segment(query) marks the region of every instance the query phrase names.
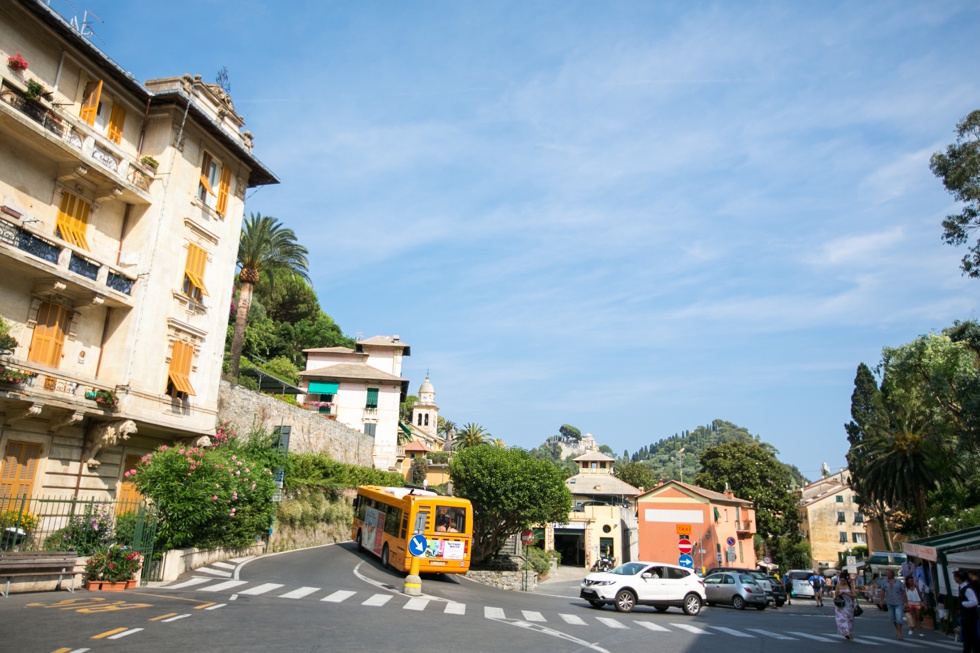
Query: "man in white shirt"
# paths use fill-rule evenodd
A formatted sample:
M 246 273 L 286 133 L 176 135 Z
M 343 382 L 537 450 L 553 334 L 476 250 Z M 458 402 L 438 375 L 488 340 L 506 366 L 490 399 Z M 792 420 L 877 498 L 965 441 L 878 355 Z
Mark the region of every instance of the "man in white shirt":
M 971 585 L 967 573 L 963 570 L 958 570 L 953 573 L 953 580 L 958 584 L 958 598 L 960 607 L 961 633 L 963 641 L 963 653 L 980 653 L 980 644 L 977 631 L 978 619 L 978 598 L 974 589 Z

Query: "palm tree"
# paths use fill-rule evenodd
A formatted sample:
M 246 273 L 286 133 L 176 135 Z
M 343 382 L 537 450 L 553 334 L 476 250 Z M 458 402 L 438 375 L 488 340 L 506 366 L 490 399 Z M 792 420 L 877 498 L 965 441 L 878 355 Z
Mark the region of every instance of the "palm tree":
M 231 377 L 237 380 L 248 312 L 252 302 L 253 290 L 263 273 L 273 282 L 276 272 L 292 272 L 309 283 L 307 258 L 308 250 L 296 242 L 296 236 L 292 229 L 285 228 L 276 218 L 253 213 L 244 222 L 239 246 L 237 262 L 241 269 L 239 275 L 239 288 L 240 292 L 231 347 Z
M 466 423 L 461 431 L 457 432 L 453 445 L 453 450 L 458 451 L 466 448 L 483 444 L 491 438 L 491 434 L 484 429 L 484 427 L 474 423 Z

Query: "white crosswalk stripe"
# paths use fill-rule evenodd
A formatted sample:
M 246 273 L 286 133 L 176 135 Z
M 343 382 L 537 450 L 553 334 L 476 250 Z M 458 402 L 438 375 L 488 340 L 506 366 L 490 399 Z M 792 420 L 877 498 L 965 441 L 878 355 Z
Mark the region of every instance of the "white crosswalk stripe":
M 748 628 L 747 630 L 767 636 L 775 639 L 786 640 L 795 640 L 795 638 L 791 637 L 778 633 L 772 632 L 767 630 L 752 628 Z
M 687 624 L 671 623 L 670 625 L 681 629 L 691 633 L 698 634 L 703 634 L 708 635 L 713 634 L 708 631 L 698 627 Z
M 384 605 L 391 600 L 392 596 L 388 594 L 374 594 L 362 603 L 362 605 L 374 607 L 379 607 Z
M 628 626 L 615 619 L 607 617 L 597 617 L 598 621 L 611 628 L 618 629 L 629 629 Z
M 501 608 L 486 606 L 484 609 L 484 614 L 485 618 L 494 619 L 501 619 L 505 618 L 504 612 Z
M 225 562 L 219 562 L 214 562 L 209 566 L 217 567 L 223 569 L 235 570 L 236 565 Z
M 912 640 L 917 644 L 960 651 L 962 649 L 962 645 L 936 641 L 931 641 L 920 637 L 918 640 Z
M 260 595 L 283 587 L 283 584 L 268 583 L 260 585 L 239 592 L 240 595 Z
M 193 577 L 183 582 L 173 585 L 166 586 L 167 589 L 183 589 L 212 581 L 214 578 L 204 577 Z
M 886 638 L 874 636 L 865 636 L 861 639 L 870 640 L 874 640 L 879 641 L 883 643 L 892 644 L 904 647 L 909 647 L 918 648 L 917 644 L 907 642 L 893 638 Z
M 425 609 L 431 599 L 417 597 L 409 600 L 403 607 L 403 609 L 408 610 L 420 611 Z
M 326 597 L 322 598 L 321 601 L 328 602 L 333 602 L 337 603 L 342 602 L 354 595 L 357 592 L 346 590 L 339 590 L 334 592 Z
M 238 587 L 247 583 L 247 581 L 235 580 L 230 580 L 206 587 L 201 588 L 197 591 L 208 592 L 217 592 Z
M 569 614 L 559 613 L 559 616 L 562 620 L 571 625 L 586 625 L 586 622 L 580 617 L 576 615 Z
M 204 567 L 195 570 L 195 573 L 205 573 L 214 576 L 228 578 L 232 578 L 232 573 L 225 571 Z
M 279 598 L 298 599 L 305 597 L 322 589 L 318 587 L 301 587 L 297 589 L 278 596 Z
M 670 632 L 670 629 L 664 627 L 650 622 L 642 621 L 635 621 L 634 623 L 649 630 L 656 632 Z
M 446 605 L 444 612 L 446 614 L 462 615 L 465 614 L 466 605 L 458 602 L 449 601 Z
M 873 646 L 882 646 L 882 643 L 873 641 L 869 639 L 865 638 L 861 638 L 855 637 L 852 641 L 863 644 Z M 837 635 L 836 637 L 837 639 L 847 641 L 843 636 Z
M 733 629 L 725 627 L 719 626 L 710 626 L 714 629 L 737 637 L 748 638 L 754 638 L 755 636 Z
M 546 620 L 540 612 L 535 611 L 523 610 L 522 613 L 525 620 L 531 622 L 545 622 Z
M 822 642 L 833 642 L 836 640 L 818 635 L 796 631 L 788 631 L 788 634 L 793 635 L 800 637 Z

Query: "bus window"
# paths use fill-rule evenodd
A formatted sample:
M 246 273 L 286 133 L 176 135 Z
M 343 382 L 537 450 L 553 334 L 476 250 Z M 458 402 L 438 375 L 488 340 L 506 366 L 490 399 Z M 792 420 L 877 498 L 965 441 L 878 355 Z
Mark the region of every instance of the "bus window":
M 436 515 L 437 513 L 435 532 L 458 533 L 465 531 L 466 515 L 466 508 L 437 506 Z

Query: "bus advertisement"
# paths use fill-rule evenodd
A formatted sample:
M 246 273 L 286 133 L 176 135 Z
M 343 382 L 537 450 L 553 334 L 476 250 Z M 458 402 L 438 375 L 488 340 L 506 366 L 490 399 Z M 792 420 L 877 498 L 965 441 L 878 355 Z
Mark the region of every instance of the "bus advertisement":
M 416 535 L 424 535 L 427 547 L 419 557 L 420 572 L 451 573 L 465 573 L 469 568 L 472 544 L 472 507 L 469 500 L 456 497 L 444 496 L 432 491 L 409 487 L 360 486 L 354 502 L 354 518 L 352 528 L 352 537 L 362 551 L 368 551 L 380 558 L 383 565 L 404 572 L 409 570 L 412 557 L 407 543 Z

